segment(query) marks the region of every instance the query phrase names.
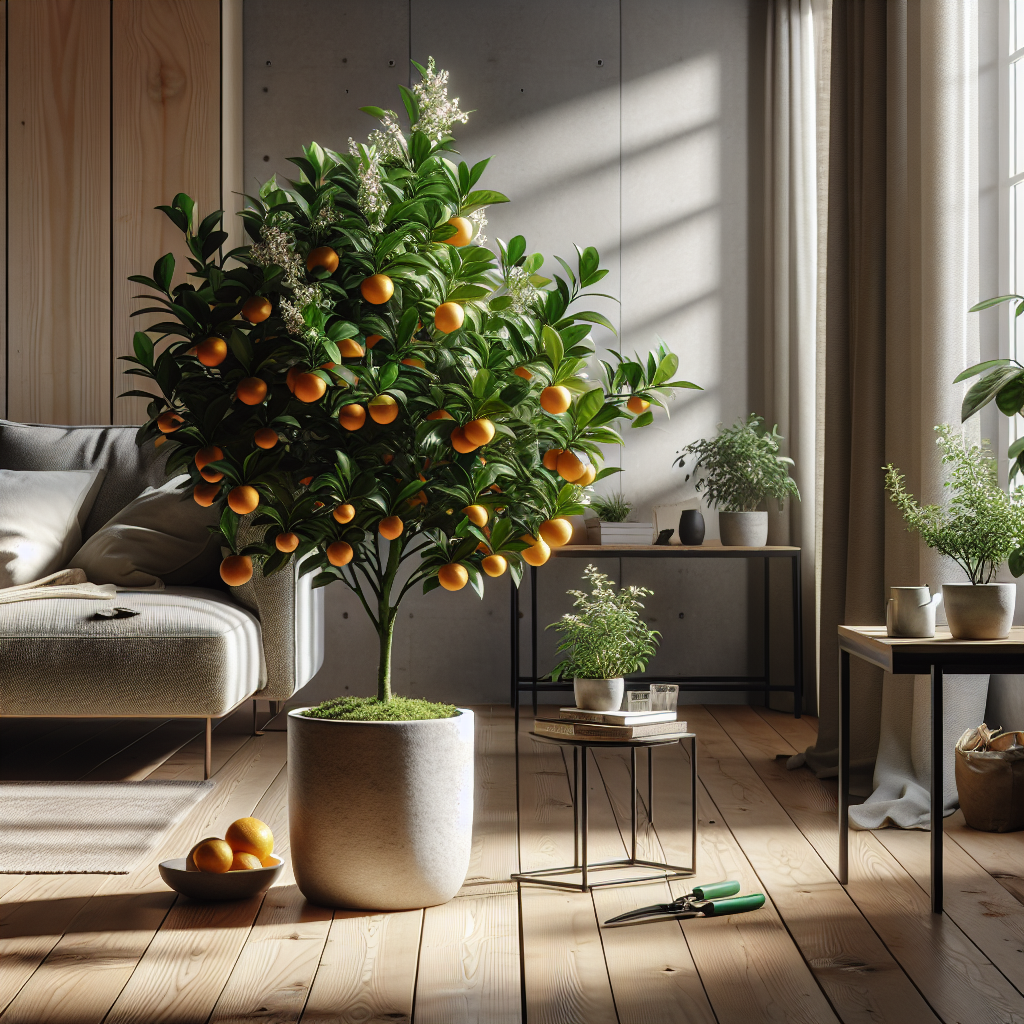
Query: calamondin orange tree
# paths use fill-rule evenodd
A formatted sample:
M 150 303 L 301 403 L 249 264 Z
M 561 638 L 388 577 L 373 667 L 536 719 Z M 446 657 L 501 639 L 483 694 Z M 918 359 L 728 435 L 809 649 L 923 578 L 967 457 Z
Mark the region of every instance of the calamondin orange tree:
M 602 381 L 590 379 L 591 325 L 612 326 L 602 314 L 578 306 L 606 274 L 593 247 L 577 251 L 573 266 L 558 257 L 562 274 L 542 278 L 543 255 L 529 252 L 522 236 L 486 247 L 484 207 L 507 201 L 504 194 L 476 187 L 488 163 L 453 162 L 452 124 L 466 118 L 431 60 L 415 88 L 401 90 L 411 129 L 405 133 L 391 110 L 362 108 L 381 121 L 367 141 L 339 154 L 314 143 L 292 160 L 299 172 L 285 187 L 271 178 L 241 213 L 252 244 L 219 255 L 225 239 L 219 210 L 197 222 L 192 199 L 181 193 L 163 210 L 184 234 L 191 254 L 189 282 L 173 285 L 175 258 L 163 255 L 149 275 L 130 278 L 156 294 L 137 315 L 159 313 L 159 321 L 135 335 L 132 373 L 154 380 L 160 392 L 130 391 L 151 399 L 139 440 L 168 446 L 167 474 L 188 472 L 195 502 L 221 506 L 222 577 L 230 586 L 247 583 L 256 567 L 269 576 L 297 557 L 316 587 L 339 581 L 356 593 L 379 636 L 378 699 L 389 700 L 392 638 L 399 603 L 412 587 L 483 590 L 484 576 L 521 578 L 524 564 L 541 565 L 572 533 L 565 516 L 582 513 L 586 487 L 615 469 L 602 469 L 602 445 L 621 444 L 617 420 L 644 427 L 672 389 L 696 386 L 675 378 L 678 358 L 663 347 L 647 356 L 602 363 Z

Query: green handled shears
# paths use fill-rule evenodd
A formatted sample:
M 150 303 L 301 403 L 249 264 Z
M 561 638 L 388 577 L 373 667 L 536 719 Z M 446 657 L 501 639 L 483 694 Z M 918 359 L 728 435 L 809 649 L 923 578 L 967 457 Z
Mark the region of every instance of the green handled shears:
M 764 894 L 736 896 L 740 888 L 739 881 L 722 881 L 695 887 L 693 891 L 670 902 L 643 907 L 611 918 L 605 924 L 610 925 L 639 920 L 649 917 L 670 917 L 678 919 L 721 916 L 752 911 L 761 908 L 765 902 Z

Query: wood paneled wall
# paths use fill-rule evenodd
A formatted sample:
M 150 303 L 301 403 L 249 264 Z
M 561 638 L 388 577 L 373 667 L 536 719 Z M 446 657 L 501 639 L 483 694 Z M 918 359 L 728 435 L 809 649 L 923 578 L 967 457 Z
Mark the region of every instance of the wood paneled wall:
M 182 190 L 194 197 L 200 217 L 219 207 L 235 208 L 240 188 L 241 121 L 240 0 L 5 0 L 0 6 L 0 23 L 6 39 L 5 93 L 0 93 L 0 142 L 6 149 L 7 175 L 0 188 L 0 213 L 6 238 L 6 261 L 0 276 L 0 414 L 15 420 L 58 423 L 137 423 L 145 414 L 142 400 L 117 398 L 137 380 L 126 376 L 117 357 L 130 353 L 138 288 L 125 280 L 130 273 L 147 273 L 161 254 L 174 251 L 183 281 L 187 265 L 181 236 L 155 207 Z

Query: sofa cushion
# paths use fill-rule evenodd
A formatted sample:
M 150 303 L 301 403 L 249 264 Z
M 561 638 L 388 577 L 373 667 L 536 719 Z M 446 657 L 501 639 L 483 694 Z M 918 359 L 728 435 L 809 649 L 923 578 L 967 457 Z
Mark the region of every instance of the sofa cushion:
M 70 567 L 84 569 L 90 582 L 137 588 L 160 588 L 163 584 L 182 586 L 194 585 L 214 574 L 221 560 L 220 539 L 211 534 L 209 528 L 218 525 L 220 508 L 199 506 L 191 497 L 191 488 L 183 492 L 179 487 L 188 481 L 188 476 L 179 476 L 157 488 L 147 488 L 109 521 L 83 545 L 69 562 Z
M 0 469 L 0 589 L 32 582 L 64 568 L 81 543 L 83 524 L 95 499 L 104 472 L 98 469 L 65 472 L 43 471 L 17 471 Z
M 153 592 L 119 593 L 115 605 L 139 612 L 135 617 L 95 620 L 96 602 L 49 599 L 0 606 L 0 715 L 122 715 L 218 717 L 262 688 L 266 679 L 259 625 L 254 616 L 219 592 L 185 587 Z
M 105 476 L 83 530 L 83 538 L 89 538 L 148 486 L 160 487 L 167 479 L 164 469 L 166 459 L 150 443 L 140 447 L 134 442 L 138 427 L 128 426 L 60 426 L 24 424 L 0 419 L 0 469 L 19 470 L 59 470 L 104 469 Z

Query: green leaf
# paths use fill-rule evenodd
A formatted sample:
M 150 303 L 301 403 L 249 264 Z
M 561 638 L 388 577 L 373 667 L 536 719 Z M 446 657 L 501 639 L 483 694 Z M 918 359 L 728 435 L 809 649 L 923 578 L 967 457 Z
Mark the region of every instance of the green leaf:
M 1001 303 L 1011 300 L 1024 300 L 1023 296 L 1013 294 L 994 297 L 984 300 L 969 308 L 969 312 L 981 311 Z
M 154 350 L 153 343 L 146 333 L 142 332 L 135 332 L 133 338 L 133 348 L 137 359 L 146 367 L 152 368 Z
M 154 266 L 153 277 L 163 291 L 169 294 L 175 268 L 175 259 L 172 253 L 168 253 L 158 259 Z
M 1024 547 L 1020 547 L 1013 551 L 1008 558 L 1008 566 L 1012 575 L 1016 578 L 1018 578 L 1024 575 Z
M 584 427 L 591 422 L 604 405 L 605 396 L 603 390 L 599 387 L 587 392 L 578 400 L 576 419 L 578 426 Z
M 387 116 L 387 112 L 380 107 L 370 105 L 372 106 L 365 106 L 358 108 L 363 112 L 378 119 L 382 120 Z
M 619 467 L 605 467 L 598 472 L 595 478 L 595 482 L 607 477 L 616 473 L 623 472 L 623 469 Z
M 647 410 L 634 420 L 631 425 L 632 428 L 639 428 L 644 427 L 653 422 L 653 414 L 651 410 Z
M 508 197 L 499 192 L 491 190 L 478 190 L 470 193 L 461 207 L 460 214 L 465 215 L 481 207 L 499 203 L 504 203 L 509 201 Z
M 545 350 L 553 366 L 556 370 L 561 362 L 564 354 L 564 349 L 561 337 L 555 329 L 546 324 L 542 328 L 541 334 Z
M 961 413 L 962 421 L 965 421 L 994 399 L 1004 386 L 1019 375 L 1024 375 L 1024 369 L 1014 366 L 1001 366 L 978 381 L 970 388 L 963 400 Z
M 974 365 L 964 370 L 954 379 L 954 383 L 959 383 L 979 374 L 995 368 L 1001 366 L 1011 365 L 1014 361 L 1009 359 L 991 359 Z
M 576 320 L 580 320 L 604 326 L 614 334 L 618 335 L 614 326 L 608 318 L 601 314 L 594 311 L 585 311 L 583 312 L 574 312 L 570 315 Z

